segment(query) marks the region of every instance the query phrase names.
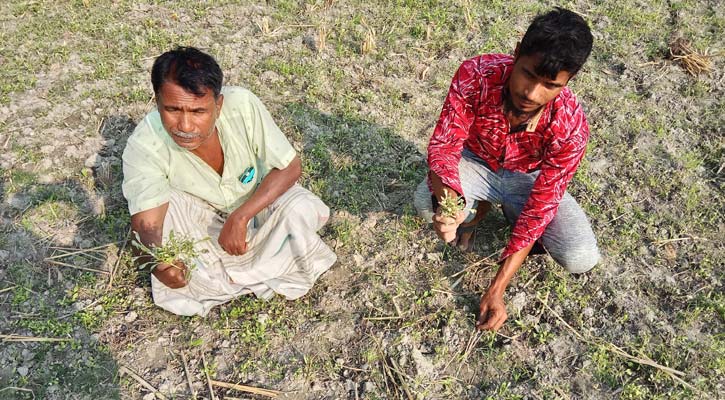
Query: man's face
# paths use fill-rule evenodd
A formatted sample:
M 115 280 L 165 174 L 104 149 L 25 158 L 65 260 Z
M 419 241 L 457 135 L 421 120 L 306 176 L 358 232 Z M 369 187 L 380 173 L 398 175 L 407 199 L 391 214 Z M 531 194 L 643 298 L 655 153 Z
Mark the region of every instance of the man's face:
M 517 111 L 528 113 L 532 112 L 543 106 L 557 96 L 566 85 L 572 76 L 568 71 L 559 71 L 555 79 L 537 75 L 535 70 L 540 58 L 538 55 L 528 55 L 526 56 L 517 56 L 516 61 L 508 82 L 508 87 L 511 98 L 511 102 Z
M 215 99 L 212 91 L 207 88 L 204 95 L 199 97 L 192 93 L 188 92 L 180 86 L 172 82 L 164 82 L 160 89 L 157 101 L 157 106 L 164 128 L 177 145 L 190 151 L 196 150 L 210 137 L 215 133 L 215 122 L 219 115 L 223 101 L 222 95 Z

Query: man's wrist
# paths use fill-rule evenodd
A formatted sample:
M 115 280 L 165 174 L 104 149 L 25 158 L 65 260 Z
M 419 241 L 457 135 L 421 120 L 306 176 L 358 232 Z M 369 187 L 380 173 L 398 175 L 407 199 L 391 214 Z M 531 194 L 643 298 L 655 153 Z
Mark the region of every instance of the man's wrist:
M 231 217 L 233 217 L 235 221 L 235 222 L 246 225 L 253 217 L 254 216 L 251 216 L 247 213 L 241 208 L 238 209 L 232 213 Z
M 486 293 L 489 297 L 497 297 L 502 298 L 504 294 L 507 287 L 507 285 L 502 285 L 494 281 L 495 282 L 492 282 L 488 289 Z

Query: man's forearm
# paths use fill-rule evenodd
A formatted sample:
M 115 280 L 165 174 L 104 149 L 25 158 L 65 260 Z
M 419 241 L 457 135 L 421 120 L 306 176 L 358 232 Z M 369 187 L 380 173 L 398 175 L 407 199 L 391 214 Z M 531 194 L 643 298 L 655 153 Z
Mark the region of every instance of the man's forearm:
M 499 269 L 495 277 L 489 286 L 488 293 L 492 295 L 503 296 L 504 293 L 511 280 L 520 267 L 536 241 L 533 241 L 532 243 L 507 257 Z
M 443 183 L 441 178 L 435 173 L 431 171 L 430 174 L 431 184 L 433 191 L 433 193 L 439 201 L 444 196 L 446 189 L 449 196 L 459 197 L 459 195 L 456 191 L 452 189 Z
M 163 223 L 168 207 L 168 203 L 161 206 L 135 214 L 131 216 L 131 226 L 133 231 L 137 233 L 141 242 L 147 247 L 162 246 Z M 150 256 L 135 249 L 136 253 L 139 257 L 138 261 L 141 265 L 154 260 Z
M 268 206 L 294 185 L 301 175 L 301 160 L 296 156 L 285 169 L 274 169 L 265 176 L 260 185 L 250 197 L 250 198 L 232 213 L 235 217 L 240 218 L 244 221 L 249 221 L 264 208 Z

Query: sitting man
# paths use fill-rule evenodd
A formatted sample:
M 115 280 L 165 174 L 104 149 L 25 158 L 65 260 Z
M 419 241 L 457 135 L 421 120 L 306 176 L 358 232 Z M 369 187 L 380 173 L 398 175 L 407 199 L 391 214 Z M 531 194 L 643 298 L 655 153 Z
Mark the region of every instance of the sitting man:
M 291 300 L 301 297 L 310 289 L 318 277 L 336 262 L 335 255 L 316 233 L 328 220 L 329 210 L 321 200 L 295 183 L 301 174 L 301 162 L 294 150 L 259 99 L 249 91 L 238 87 L 222 87 L 223 74 L 213 57 L 193 48 L 181 47 L 161 55 L 154 63 L 151 75 L 157 108 L 144 117 L 129 139 L 123 155 L 123 192 L 128 202 L 132 228 L 147 247 L 158 246 L 167 241 L 170 233 L 195 240 L 198 255 L 191 265 L 158 264 L 152 271 L 152 290 L 155 303 L 168 311 L 181 315 L 206 315 L 212 307 L 248 293 L 267 299 L 276 292 Z
M 479 329 L 498 330 L 508 317 L 502 295 L 513 276 L 537 242 L 560 264 L 571 273 L 583 273 L 593 268 L 600 258 L 596 240 L 586 216 L 575 200 L 565 191 L 584 154 L 590 131 L 582 108 L 566 85 L 581 68 L 591 51 L 593 39 L 586 22 L 574 12 L 558 8 L 535 18 L 512 56 L 500 54 L 485 54 L 463 62 L 454 76 L 437 125 L 429 142 L 428 153 L 429 176 L 427 185 L 422 182 L 416 195 L 416 206 L 422 214 L 431 218 L 438 236 L 446 242 L 456 241 L 461 248 L 470 247 L 472 231 L 494 203 L 501 205 L 504 215 L 513 225 L 512 235 L 500 258 L 501 267 L 481 300 L 477 325 Z M 432 213 L 444 194 L 465 199 L 466 208 L 454 218 Z

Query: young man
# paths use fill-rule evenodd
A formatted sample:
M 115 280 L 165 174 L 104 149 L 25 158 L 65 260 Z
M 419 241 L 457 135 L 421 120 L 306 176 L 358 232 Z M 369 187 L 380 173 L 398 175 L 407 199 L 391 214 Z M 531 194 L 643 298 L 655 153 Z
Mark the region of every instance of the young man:
M 313 194 L 295 184 L 301 173 L 301 163 L 294 150 L 259 99 L 247 90 L 237 87 L 222 87 L 222 71 L 212 57 L 194 48 L 181 47 L 161 55 L 154 63 L 151 76 L 158 107 L 141 121 L 129 139 L 123 155 L 123 192 L 128 201 L 132 227 L 146 246 L 159 246 L 168 239 L 170 232 L 201 241 L 196 245 L 199 255 L 191 265 L 160 264 L 152 270 L 152 290 L 155 303 L 163 308 L 180 315 L 206 315 L 213 306 L 250 292 L 267 299 L 277 292 L 292 300 L 305 294 L 320 275 L 335 262 L 336 257 L 316 233 L 329 218 L 329 209 Z
M 421 185 L 417 199 L 432 199 L 426 203 L 416 200 L 419 210 L 434 209 L 433 202 L 447 193 L 465 198 L 466 208 L 454 219 L 435 214 L 432 218 L 437 235 L 446 242 L 454 242 L 466 249 L 470 244 L 472 230 L 494 203 L 500 204 L 506 217 L 513 225 L 512 235 L 501 257 L 501 267 L 481 301 L 477 325 L 479 329 L 498 330 L 507 318 L 503 294 L 509 282 L 537 241 L 560 264 L 573 273 L 582 273 L 591 269 L 599 260 L 597 244 L 589 222 L 576 201 L 565 191 L 583 156 L 589 135 L 589 128 L 581 106 L 566 85 L 586 61 L 592 47 L 592 36 L 586 22 L 574 12 L 558 8 L 535 18 L 512 56 L 497 54 L 482 55 L 464 62 L 456 72 L 428 148 L 429 186 Z M 428 188 L 433 192 L 433 198 L 427 193 Z M 478 209 L 472 216 L 471 208 Z

